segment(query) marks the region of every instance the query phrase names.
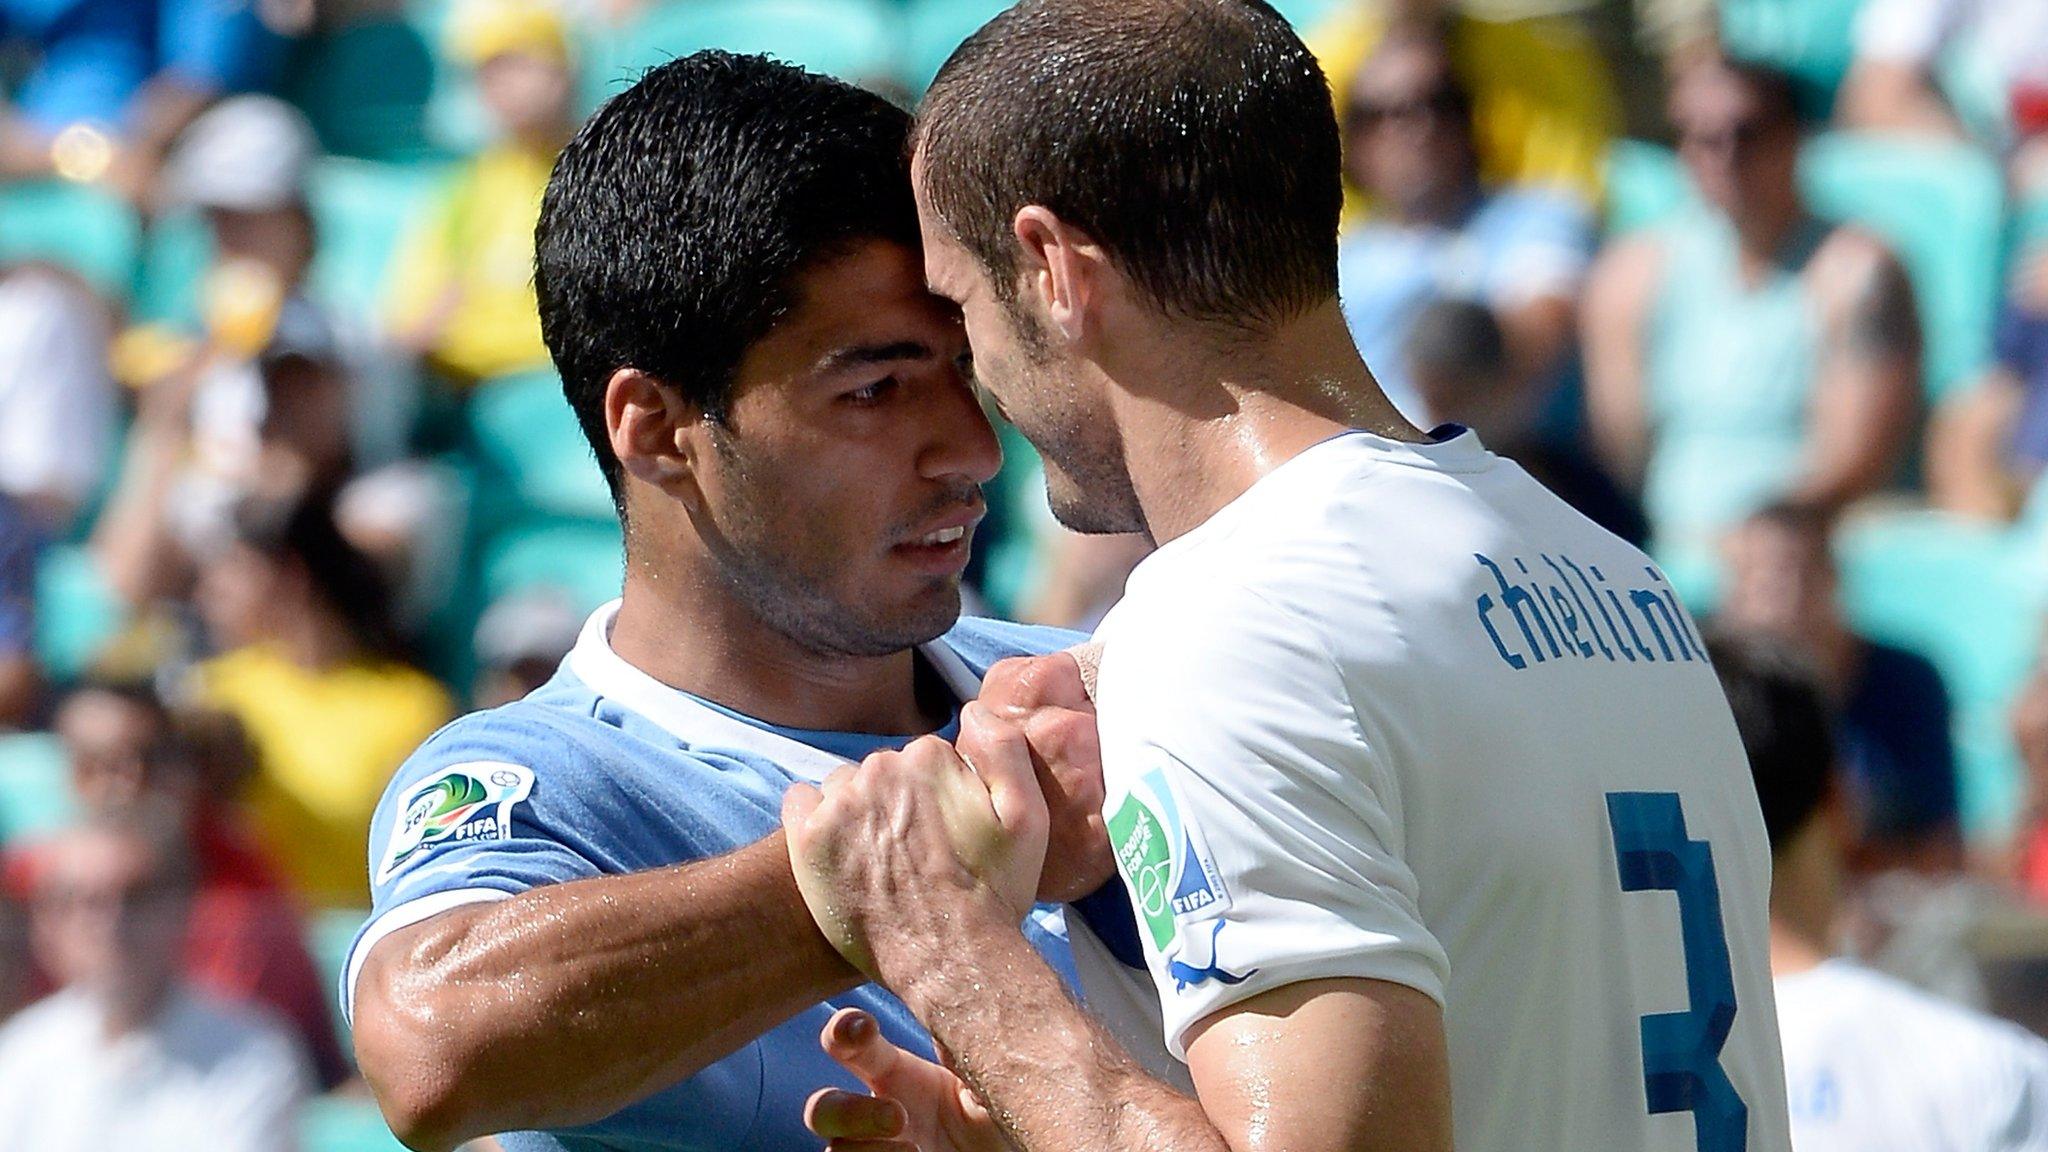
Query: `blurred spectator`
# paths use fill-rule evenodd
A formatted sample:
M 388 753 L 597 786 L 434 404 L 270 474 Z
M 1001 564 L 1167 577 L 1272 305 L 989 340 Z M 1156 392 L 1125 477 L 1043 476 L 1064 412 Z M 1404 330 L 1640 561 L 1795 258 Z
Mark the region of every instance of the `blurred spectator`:
M 24 893 L 18 891 L 8 878 L 0 878 L 0 1026 L 29 1004 L 33 994 L 34 967 L 30 944 L 29 915 Z
M 0 179 L 56 175 L 80 181 L 106 180 L 138 204 L 147 203 L 160 163 L 178 133 L 220 95 L 262 88 L 275 78 L 284 53 L 284 41 L 264 25 L 256 0 L 0 0 L 0 48 L 24 48 L 28 68 L 12 106 L 0 103 Z
M 12 1152 L 103 1152 L 118 1149 L 266 1152 L 295 1147 L 298 1113 L 311 1079 L 295 1041 L 265 1013 L 213 999 L 179 981 L 177 942 L 183 933 L 195 875 L 175 836 L 146 821 L 133 818 L 92 824 L 64 833 L 53 845 L 37 885 L 33 932 L 39 957 L 62 988 L 0 1026 L 0 1127 Z
M 369 894 L 360 843 L 385 784 L 410 751 L 452 716 L 452 700 L 435 680 L 400 659 L 385 586 L 375 566 L 339 534 L 325 499 L 247 502 L 233 518 L 233 541 L 207 560 L 199 580 L 197 602 L 215 647 L 222 652 L 193 670 L 196 700 L 239 719 L 256 750 L 257 768 L 246 794 L 260 836 L 302 897 L 322 907 L 363 907 Z
M 393 597 L 393 614 L 406 632 L 416 635 L 430 626 L 436 613 L 446 606 L 461 572 L 466 488 L 446 464 L 420 459 L 404 459 L 350 479 L 335 497 L 335 518 L 345 540 L 373 560 Z
M 394 256 L 389 327 L 396 340 L 445 380 L 461 386 L 512 373 L 545 368 L 551 363 L 541 337 L 533 282 L 534 232 L 541 197 L 555 157 L 575 130 L 574 87 L 567 32 L 560 15 L 537 0 L 471 0 L 456 12 L 448 53 L 476 71 L 477 86 L 498 139 L 461 167 L 424 220 L 414 227 Z
M 2012 139 L 2016 122 L 2048 112 L 2048 3 L 2037 0 L 1868 0 L 1857 17 L 1856 60 L 1838 95 L 1837 114 L 1847 127 L 1869 130 L 1977 139 L 2002 150 Z
M 575 644 L 585 618 L 566 597 L 548 588 L 511 594 L 495 602 L 487 609 L 476 628 L 475 648 L 479 669 L 472 692 L 473 704 L 478 709 L 494 708 L 524 697 L 547 682 Z
M 1718 638 L 1709 641 L 1710 656 L 1727 692 L 1751 766 L 1773 853 L 1771 951 L 1780 1031 L 1784 1046 L 1794 1146 L 1802 1152 L 1929 1152 L 1934 1149 L 2017 1150 L 2048 1146 L 2048 1044 L 2009 1023 L 1968 1012 L 1833 954 L 1831 943 L 1843 885 L 1844 820 L 1832 791 L 1829 723 L 1821 690 L 1795 654 L 1764 641 Z
M 1711 564 L 1717 535 L 1747 513 L 1775 499 L 1790 498 L 1831 511 L 1888 483 L 1910 439 L 1920 397 L 1920 334 L 1912 293 L 1900 264 L 1879 240 L 1856 228 L 1824 224 L 1807 211 L 1795 176 L 1801 135 L 1788 84 L 1779 73 L 1721 60 L 1705 60 L 1687 67 L 1676 80 L 1670 106 L 1684 159 L 1706 207 L 1612 245 L 1600 258 L 1588 286 L 1582 319 L 1588 408 L 1595 444 L 1616 476 L 1640 484 L 1659 554 L 1675 580 L 1693 584 Z
M 1470 299 L 1488 306 L 1506 337 L 1508 370 L 1497 383 L 1503 394 L 1485 403 L 1532 414 L 1546 386 L 1551 385 L 1572 340 L 1577 292 L 1592 251 L 1591 220 L 1585 208 L 1569 194 L 1532 187 L 1488 187 L 1481 184 L 1470 94 L 1454 73 L 1447 43 L 1432 29 L 1398 28 L 1389 32 L 1356 74 L 1344 106 L 1345 166 L 1351 181 L 1370 196 L 1379 210 L 1348 233 L 1340 249 L 1341 296 L 1348 326 L 1378 381 L 1405 414 L 1418 421 L 1424 415 L 1399 351 L 1418 313 L 1435 299 Z
M 109 461 L 118 415 L 118 402 L 108 370 L 109 323 L 105 307 L 83 284 L 50 266 L 26 265 L 0 269 L 0 494 L 20 502 L 51 535 L 68 529 L 76 512 L 95 495 Z
M 265 1006 L 293 1026 L 324 1088 L 338 1084 L 350 1075 L 329 1011 L 330 993 L 304 943 L 304 927 L 273 863 L 252 844 L 221 798 L 246 774 L 247 752 L 233 726 L 198 716 L 174 719 L 148 686 L 97 682 L 72 691 L 58 711 L 54 722 L 70 763 L 73 791 L 88 818 L 117 818 L 136 813 L 154 813 L 171 831 L 183 833 L 196 873 L 182 952 L 182 977 L 194 987 L 231 1001 Z
M 1813 665 L 1830 708 L 1851 821 L 1850 860 L 1860 874 L 1901 867 L 1932 874 L 1954 873 L 1963 867 L 1949 695 L 1937 669 L 1922 655 L 1860 637 L 1845 620 L 1838 595 L 1838 576 L 1830 543 L 1830 521 L 1823 513 L 1798 505 L 1770 505 L 1745 521 L 1727 537 L 1727 586 L 1716 623 L 1739 634 L 1767 637 L 1792 649 Z
M 1153 543 L 1142 534 L 1088 535 L 1054 527 L 1042 546 L 1047 550 L 1045 571 L 1030 600 L 1021 607 L 1019 618 L 1029 622 L 1091 632 L 1122 597 L 1129 574 L 1153 551 Z
M 5 493 L 0 493 L 0 731 L 26 726 L 34 714 L 39 699 L 40 679 L 34 651 L 36 558 L 42 528 Z
M 1347 10 L 1311 36 L 1311 45 L 1340 101 L 1353 91 L 1354 76 L 1392 27 L 1438 21 L 1445 26 L 1455 70 L 1472 103 L 1481 178 L 1489 185 L 1540 184 L 1571 190 L 1589 204 L 1599 202 L 1606 150 L 1621 124 L 1621 111 L 1603 58 L 1591 38 L 1573 21 L 1563 17 L 1511 20 L 1482 19 L 1463 12 L 1450 14 L 1442 0 L 1352 0 Z M 1357 202 L 1352 213 L 1373 207 Z
M 112 587 L 130 603 L 143 604 L 181 592 L 190 576 L 192 555 L 221 536 L 234 503 L 249 492 L 290 492 L 339 483 L 350 465 L 348 386 L 329 319 L 305 294 L 304 281 L 314 253 L 315 237 L 303 183 L 317 146 L 303 115 L 270 97 L 246 96 L 223 102 L 191 127 L 168 166 L 165 186 L 179 203 L 202 210 L 213 238 L 214 262 L 201 285 L 204 333 L 167 356 L 173 367 L 144 384 L 122 479 L 93 540 Z
M 2048 461 L 2048 235 L 2020 255 L 1994 335 L 1994 363 L 1974 386 L 1942 405 L 1930 430 L 1926 464 L 1930 500 L 1938 507 L 1964 515 L 2002 521 L 2017 518 Z
M 1422 427 L 1454 423 L 1474 429 L 1493 452 L 1513 460 L 1552 492 L 1614 534 L 1640 546 L 1649 532 L 1640 508 L 1596 465 L 1576 451 L 1552 443 L 1533 429 L 1528 408 L 1504 382 L 1511 371 L 1505 336 L 1494 313 L 1484 305 L 1469 301 L 1441 300 L 1426 306 L 1414 317 L 1401 356 L 1421 405 Z
M 2010 727 L 2024 771 L 2024 797 L 2020 829 L 2017 838 L 2017 882 L 2028 899 L 2038 905 L 2048 905 L 2048 661 L 2038 662 L 2015 700 L 2011 714 Z

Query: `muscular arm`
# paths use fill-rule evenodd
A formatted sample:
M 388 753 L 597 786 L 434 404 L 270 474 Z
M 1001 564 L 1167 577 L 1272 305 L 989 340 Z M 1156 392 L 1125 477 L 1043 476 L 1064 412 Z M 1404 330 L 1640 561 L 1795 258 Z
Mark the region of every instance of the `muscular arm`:
M 1921 334 L 1911 286 L 1898 262 L 1873 241 L 1850 232 L 1833 237 L 1813 273 L 1822 304 L 1825 344 L 1812 402 L 1808 457 L 1804 478 L 1792 496 L 1825 507 L 1839 507 L 1881 488 L 1891 477 L 1910 439 L 1920 399 Z
M 662 870 L 540 887 L 504 901 L 456 909 L 395 933 L 374 944 L 358 977 L 354 1026 L 359 1062 L 395 1132 L 415 1149 L 446 1149 L 478 1134 L 589 1123 L 694 1073 L 806 1007 L 859 984 L 860 978 L 820 936 L 796 889 L 783 836 L 779 833 L 727 856 Z
M 953 1065 L 984 1101 L 1007 1137 L 1026 1152 L 1258 1152 L 1273 1148 L 1297 1152 L 1446 1152 L 1451 1148 L 1448 1070 L 1440 1009 L 1429 997 L 1400 985 L 1361 979 L 1316 980 L 1268 991 L 1222 1011 L 1192 1031 L 1187 1053 L 1199 1099 L 1187 1097 L 1149 1076 L 1066 996 L 1057 978 L 1000 917 L 951 919 L 961 934 L 935 950 L 912 952 L 893 987 L 952 1055 Z
M 1643 333 L 1660 268 L 1660 253 L 1648 238 L 1636 237 L 1615 243 L 1593 266 L 1584 296 L 1581 318 L 1587 412 L 1595 448 L 1608 472 L 1630 488 L 1639 487 L 1650 450 L 1650 443 Z

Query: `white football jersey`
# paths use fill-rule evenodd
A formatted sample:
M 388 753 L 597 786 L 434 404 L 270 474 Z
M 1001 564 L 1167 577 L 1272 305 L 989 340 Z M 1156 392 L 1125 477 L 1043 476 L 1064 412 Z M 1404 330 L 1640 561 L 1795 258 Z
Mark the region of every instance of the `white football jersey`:
M 1176 1056 L 1191 1025 L 1255 994 L 1311 978 L 1356 977 L 1392 981 L 1430 994 L 1445 1007 L 1457 1147 L 1463 1152 L 1786 1152 L 1786 1102 L 1768 961 L 1769 849 L 1743 750 L 1696 628 L 1648 558 L 1583 517 L 1468 433 L 1409 446 L 1354 431 L 1289 460 L 1208 521 L 1146 559 L 1102 627 L 1099 710 L 1109 827 Z
M 1799 1152 L 2048 1152 L 2048 1044 L 2015 1025 L 1949 1005 L 1898 981 L 1844 961 L 1832 961 L 1806 972 L 1778 979 L 1777 994 L 1789 1088 L 1792 1128 Z

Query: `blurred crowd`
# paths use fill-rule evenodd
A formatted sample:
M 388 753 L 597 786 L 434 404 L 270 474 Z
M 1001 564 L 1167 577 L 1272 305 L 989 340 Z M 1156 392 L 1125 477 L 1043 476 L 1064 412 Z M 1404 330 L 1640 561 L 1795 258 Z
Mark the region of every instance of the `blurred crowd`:
M 351 1076 L 332 1011 L 334 931 L 366 903 L 365 828 L 387 778 L 414 745 L 459 711 L 513 700 L 549 677 L 589 611 L 618 588 L 619 529 L 542 347 L 531 282 L 532 228 L 552 159 L 589 110 L 641 66 L 706 45 L 771 51 L 908 101 L 996 0 L 0 0 L 0 1020 L 0 1130 L 54 1096 L 209 1135 L 216 1147 L 278 1147 L 304 1099 Z M 1340 266 L 1344 311 L 1368 364 L 1411 420 L 1466 425 L 1616 533 L 1645 544 L 1703 617 L 1791 654 L 1826 706 L 1845 880 L 1827 944 L 1947 998 L 2021 1017 L 2042 997 L 2048 940 L 2009 926 L 2048 901 L 2048 667 L 2038 659 L 2048 579 L 2041 473 L 2048 462 L 2048 5 L 2038 0 L 1301 0 L 1281 4 L 1325 62 L 1343 135 L 1349 200 Z M 1003 429 L 1007 457 L 971 571 L 978 611 L 1086 628 L 1115 600 L 1143 542 L 1071 536 L 1051 522 L 1029 445 Z M 106 1127 L 48 1132 L 39 1147 L 82 1147 L 125 1137 Z M 93 1074 L 29 1076 L 44 1059 Z

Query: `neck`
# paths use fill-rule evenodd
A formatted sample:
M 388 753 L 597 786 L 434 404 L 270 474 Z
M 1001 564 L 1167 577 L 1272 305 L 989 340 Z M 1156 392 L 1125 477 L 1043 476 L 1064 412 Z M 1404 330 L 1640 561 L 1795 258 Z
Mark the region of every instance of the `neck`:
M 1760 207 L 1733 221 L 1742 259 L 1746 266 L 1761 267 L 1777 263 L 1784 258 L 1786 249 L 1806 218 L 1803 207 L 1795 196 L 1768 207 Z
M 629 559 L 623 601 L 612 627 L 611 647 L 624 661 L 664 684 L 773 725 L 803 729 L 901 735 L 930 731 L 945 720 L 922 707 L 917 690 L 915 653 L 908 649 L 878 657 L 823 653 L 802 644 L 767 624 L 700 568 L 669 558 L 658 565 Z
M 1831 842 L 1811 829 L 1774 857 L 1770 909 L 1770 950 L 1773 975 L 1783 976 L 1808 971 L 1830 958 L 1838 875 Z
M 358 654 L 360 646 L 348 625 L 330 610 L 317 604 L 306 604 L 295 610 L 279 614 L 283 624 L 277 639 L 292 661 L 304 668 L 322 670 L 347 661 Z
M 1116 418 L 1137 499 L 1153 539 L 1162 544 L 1197 527 L 1278 467 L 1315 444 L 1349 429 L 1363 429 L 1396 440 L 1419 443 L 1427 438 L 1399 415 L 1362 362 L 1334 299 L 1251 346 L 1221 354 L 1211 349 L 1177 353 L 1163 344 L 1152 345 L 1117 382 Z
M 146 986 L 122 990 L 102 999 L 104 1037 L 113 1040 L 141 1030 L 159 1014 L 168 1002 L 171 991 L 171 983 L 167 980 Z

